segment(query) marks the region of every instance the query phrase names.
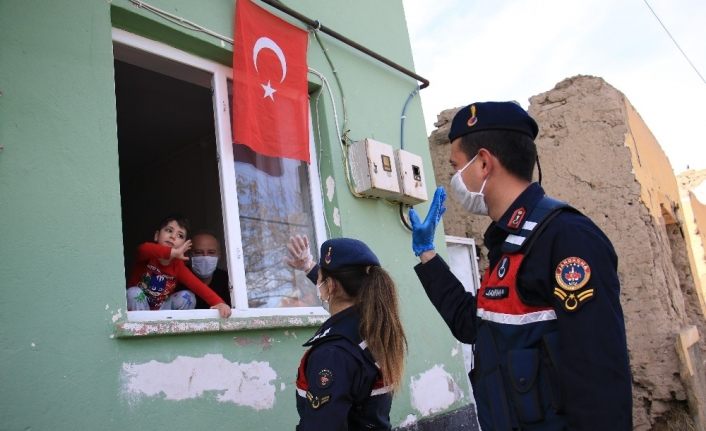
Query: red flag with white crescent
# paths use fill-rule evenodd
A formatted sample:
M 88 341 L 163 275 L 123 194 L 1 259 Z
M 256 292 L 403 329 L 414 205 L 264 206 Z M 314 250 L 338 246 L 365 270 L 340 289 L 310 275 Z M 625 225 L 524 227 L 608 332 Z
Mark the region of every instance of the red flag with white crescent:
M 245 145 L 261 155 L 310 161 L 309 142 L 307 63 L 308 33 L 275 16 L 248 0 L 236 0 L 233 69 L 234 77 L 232 125 L 234 142 Z

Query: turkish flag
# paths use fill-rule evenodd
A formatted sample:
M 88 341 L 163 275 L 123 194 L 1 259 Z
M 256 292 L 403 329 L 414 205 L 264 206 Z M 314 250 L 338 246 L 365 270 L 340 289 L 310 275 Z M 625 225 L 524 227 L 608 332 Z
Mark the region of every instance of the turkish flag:
M 233 66 L 234 77 L 232 125 L 234 142 L 248 146 L 257 153 L 267 156 L 295 159 L 310 162 L 308 104 L 307 59 L 308 33 L 271 14 L 248 0 L 236 0 Z

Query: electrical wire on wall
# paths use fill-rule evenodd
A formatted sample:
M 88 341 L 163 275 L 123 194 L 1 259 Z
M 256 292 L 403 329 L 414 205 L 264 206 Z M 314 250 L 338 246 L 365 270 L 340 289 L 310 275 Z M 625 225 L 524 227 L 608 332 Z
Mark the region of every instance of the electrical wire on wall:
M 338 72 L 330 56 L 319 35 L 318 27 L 311 27 L 311 31 L 319 45 L 334 76 L 341 98 L 341 104 L 343 111 L 343 125 L 339 126 L 337 120 L 336 123 L 340 140 L 346 181 L 351 194 L 359 198 L 365 198 L 366 196 L 356 192 L 351 177 L 351 170 L 349 154 L 349 147 L 352 142 L 349 136 L 348 119 L 343 88 Z M 400 148 L 404 150 L 404 123 L 406 119 L 406 112 L 410 103 L 419 92 L 422 86 L 416 85 L 405 101 L 400 118 Z M 399 208 L 399 219 L 403 227 L 410 231 L 412 230 L 410 225 L 405 216 L 405 208 L 410 206 L 404 204 L 382 199 L 382 201 L 388 204 Z M 329 94 L 335 112 L 335 103 L 331 89 L 325 77 L 318 72 L 314 71 L 310 67 L 310 71 L 318 76 L 324 84 Z M 319 131 L 319 142 L 321 142 L 320 129 Z M 317 113 L 317 126 L 318 124 L 318 111 Z
M 321 80 L 322 86 L 328 94 L 331 101 L 332 108 L 336 132 L 336 135 L 340 142 L 341 137 L 338 114 L 334 97 L 327 79 L 322 73 L 310 67 L 307 70 Z M 323 142 L 321 132 L 319 112 L 319 103 L 321 96 L 321 92 L 318 92 L 314 104 L 314 112 L 316 120 L 317 138 L 319 143 Z M 319 144 L 319 151 L 317 159 L 317 172 L 321 173 L 321 160 L 323 156 L 323 147 Z M 327 233 L 330 238 L 331 235 L 331 230 L 328 221 L 328 217 L 324 217 Z M 322 196 L 326 195 L 324 188 L 324 181 L 320 181 L 321 192 Z
M 209 35 L 229 44 L 233 45 L 234 42 L 232 38 L 222 35 L 207 28 L 192 22 L 181 17 L 170 13 L 144 2 L 139 0 L 128 0 L 133 4 L 139 8 L 141 8 L 153 13 L 170 22 L 193 31 L 200 32 Z
M 318 142 L 321 142 L 321 135 L 319 114 L 319 110 L 318 106 L 321 95 L 321 92 L 318 92 L 314 101 L 314 114 L 316 119 L 316 123 L 317 133 Z M 321 145 L 319 145 L 317 160 L 317 171 L 320 176 L 321 170 L 321 159 L 323 155 L 323 149 Z M 324 216 L 325 227 L 327 233 L 327 237 L 331 238 L 331 231 L 330 226 L 328 221 L 328 217 Z M 324 190 L 324 182 L 321 177 L 319 183 L 321 196 L 325 196 L 326 194 Z M 323 85 L 323 78 L 319 72 L 314 69 L 309 68 L 309 73 L 312 73 L 319 77 L 322 81 L 322 87 Z
M 341 105 L 343 113 L 343 124 L 339 126 L 336 120 L 337 131 L 337 135 L 341 149 L 345 175 L 345 179 L 350 192 L 354 196 L 358 198 L 366 197 L 356 192 L 351 177 L 351 173 L 349 157 L 349 147 L 351 140 L 348 135 L 350 131 L 348 127 L 348 114 L 346 109 L 345 96 L 342 84 L 336 68 L 328 53 L 328 49 L 323 44 L 319 35 L 318 29 L 318 21 L 316 21 L 317 27 L 312 27 L 311 30 L 322 51 L 333 74 L 341 97 Z M 325 83 L 331 99 L 331 103 L 335 110 L 335 103 L 331 89 L 325 77 L 322 74 L 320 77 Z
M 403 106 L 402 112 L 400 118 L 400 149 L 404 150 L 404 126 L 406 118 L 406 111 L 411 100 L 418 94 L 421 88 L 418 84 L 413 91 L 409 95 Z M 400 201 L 399 210 L 400 220 L 403 226 L 410 231 L 413 231 L 404 214 L 404 208 L 407 207 L 411 208 L 411 205 L 406 205 Z

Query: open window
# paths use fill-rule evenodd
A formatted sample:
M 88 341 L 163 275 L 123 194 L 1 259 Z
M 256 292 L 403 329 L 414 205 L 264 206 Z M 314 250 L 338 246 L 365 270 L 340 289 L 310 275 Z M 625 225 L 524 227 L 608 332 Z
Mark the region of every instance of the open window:
M 175 212 L 187 215 L 195 229 L 211 229 L 219 238 L 223 250 L 218 266 L 228 272 L 233 317 L 277 315 L 324 315 L 313 285 L 301 272 L 292 270 L 285 262 L 286 242 L 292 234 L 307 234 L 312 241 L 312 254 L 325 239 L 322 202 L 313 139 L 310 134 L 311 164 L 289 159 L 271 158 L 254 154 L 248 147 L 232 144 L 230 113 L 230 89 L 231 69 L 162 44 L 119 30 L 113 29 L 117 122 L 123 230 L 126 276 L 132 269 L 135 250 L 140 243 L 151 240 L 161 217 Z M 127 318 L 132 321 L 206 318 L 218 316 L 215 309 L 171 311 L 130 311 Z

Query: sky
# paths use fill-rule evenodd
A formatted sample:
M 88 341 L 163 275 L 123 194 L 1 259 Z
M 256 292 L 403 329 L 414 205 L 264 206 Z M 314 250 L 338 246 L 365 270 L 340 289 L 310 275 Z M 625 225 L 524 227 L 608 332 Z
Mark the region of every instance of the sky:
M 420 92 L 427 132 L 431 134 L 436 117 L 442 110 L 466 105 L 476 101 L 515 100 L 527 109 L 530 97 L 548 91 L 565 78 L 580 75 L 598 76 L 623 93 L 639 113 L 669 158 L 673 169 L 677 174 L 688 169 L 706 169 L 706 84 L 680 52 L 643 0 L 502 0 L 490 1 L 468 0 L 403 0 L 416 72 L 430 81 L 430 86 Z M 646 0 L 702 76 L 706 79 L 706 0 Z

